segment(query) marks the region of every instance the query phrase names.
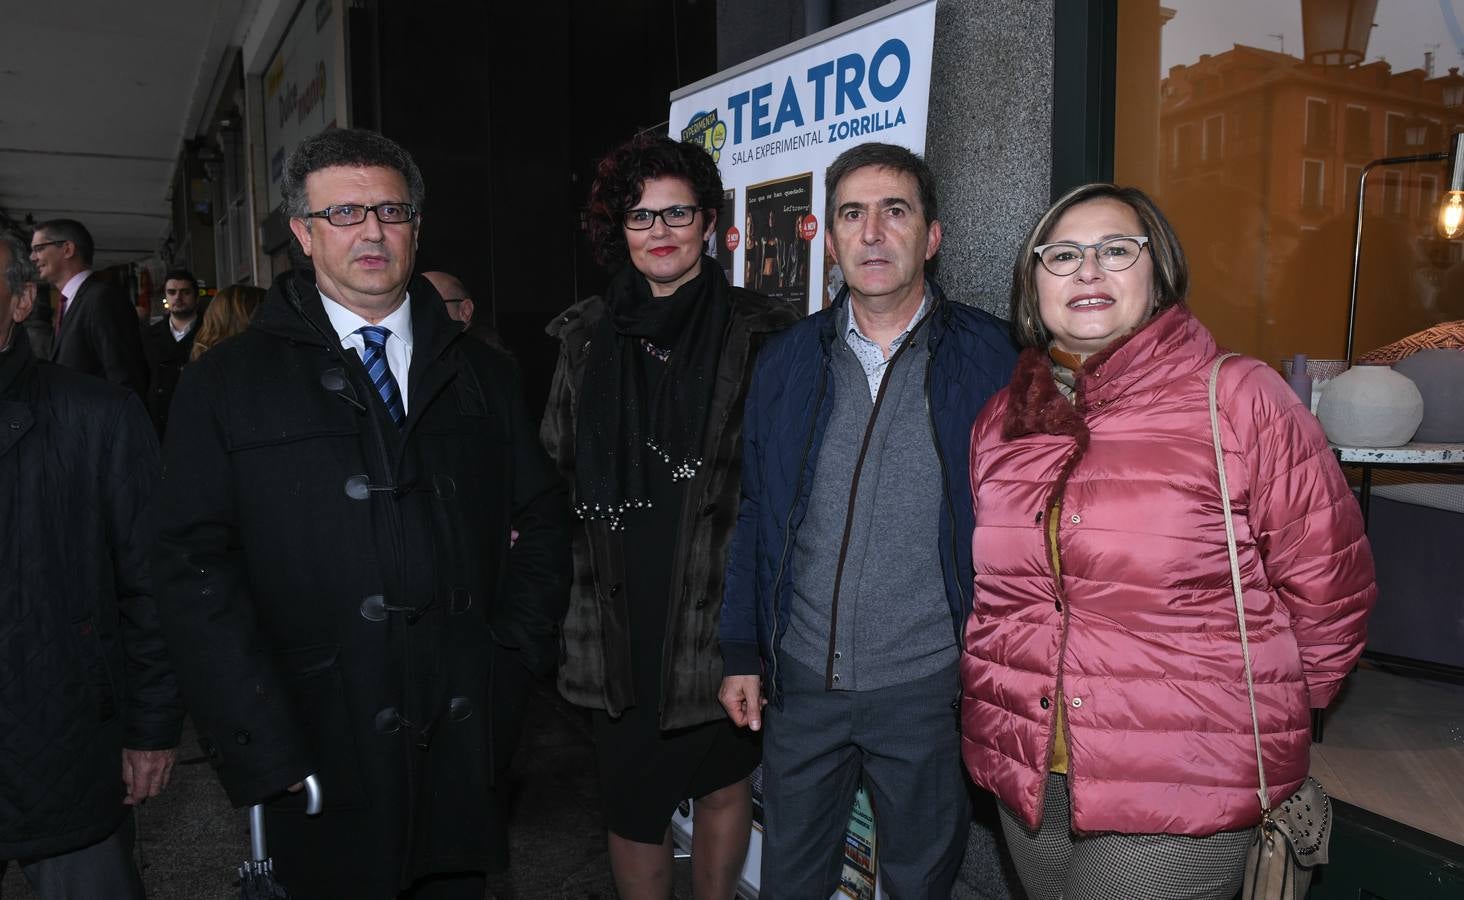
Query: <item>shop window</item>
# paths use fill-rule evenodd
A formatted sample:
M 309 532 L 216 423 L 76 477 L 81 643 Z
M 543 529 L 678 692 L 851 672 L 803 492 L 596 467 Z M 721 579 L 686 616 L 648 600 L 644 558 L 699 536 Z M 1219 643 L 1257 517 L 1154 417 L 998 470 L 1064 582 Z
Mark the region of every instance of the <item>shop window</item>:
M 221 285 L 253 281 L 252 234 L 249 219 L 248 192 L 248 172 L 242 128 L 233 125 L 219 129 L 218 142 L 221 153 L 219 178 L 214 182 L 215 254 L 218 278 Z
M 1464 74 L 1464 58 L 1446 43 L 1436 51 L 1434 77 L 1425 72 L 1422 53 L 1447 32 L 1437 4 L 1378 3 L 1364 58 L 1350 66 L 1307 62 L 1301 22 L 1303 4 L 1217 4 L 1210 0 L 1117 0 L 1116 82 L 1126 86 L 1113 100 L 1113 178 L 1150 192 L 1175 226 L 1192 266 L 1190 305 L 1225 345 L 1273 362 L 1300 351 L 1321 359 L 1343 355 L 1359 178 L 1363 166 L 1377 157 L 1446 152 L 1450 134 L 1464 129 Z M 1435 163 L 1377 168 L 1369 175 L 1355 345 L 1360 354 L 1444 321 L 1464 319 L 1464 291 L 1437 294 L 1437 301 L 1413 286 L 1439 283 L 1450 262 L 1435 236 L 1436 195 L 1443 186 L 1442 166 Z M 1247 253 L 1215 253 L 1215 247 L 1240 245 Z

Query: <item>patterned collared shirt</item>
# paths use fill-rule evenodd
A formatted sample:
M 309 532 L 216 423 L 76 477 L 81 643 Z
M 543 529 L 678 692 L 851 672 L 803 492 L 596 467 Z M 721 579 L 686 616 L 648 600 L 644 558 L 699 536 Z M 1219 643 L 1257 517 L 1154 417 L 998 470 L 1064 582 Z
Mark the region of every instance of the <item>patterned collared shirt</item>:
M 876 399 L 889 361 L 909 337 L 914 326 L 921 321 L 930 305 L 930 294 L 928 286 L 921 304 L 907 324 L 906 328 L 890 343 L 887 357 L 879 344 L 865 335 L 859 328 L 852 311 L 852 299 L 845 306 L 847 322 L 844 338 L 860 363 L 866 375 L 872 402 Z

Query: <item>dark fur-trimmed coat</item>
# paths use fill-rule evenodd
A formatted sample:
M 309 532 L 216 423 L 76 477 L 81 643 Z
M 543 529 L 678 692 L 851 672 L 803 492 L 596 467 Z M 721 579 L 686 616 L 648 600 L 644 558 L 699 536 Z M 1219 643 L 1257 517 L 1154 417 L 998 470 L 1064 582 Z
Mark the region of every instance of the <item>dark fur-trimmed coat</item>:
M 731 290 L 732 314 L 708 413 L 702 466 L 685 491 L 671 583 L 682 587 L 670 604 L 663 661 L 661 727 L 670 730 L 710 721 L 726 715 L 716 698 L 723 674 L 718 632 L 725 564 L 737 517 L 740 487 L 743 406 L 756 354 L 768 337 L 797 320 L 798 307 L 735 287 Z M 574 581 L 569 612 L 562 631 L 563 648 L 558 688 L 570 702 L 618 715 L 634 703 L 627 602 L 622 586 L 624 569 L 623 532 L 611 531 L 603 520 L 587 520 L 573 528 Z M 575 483 L 575 430 L 580 386 L 592 334 L 608 309 L 600 297 L 592 297 L 564 311 L 547 329 L 562 345 L 541 430 L 541 438 L 568 485 Z

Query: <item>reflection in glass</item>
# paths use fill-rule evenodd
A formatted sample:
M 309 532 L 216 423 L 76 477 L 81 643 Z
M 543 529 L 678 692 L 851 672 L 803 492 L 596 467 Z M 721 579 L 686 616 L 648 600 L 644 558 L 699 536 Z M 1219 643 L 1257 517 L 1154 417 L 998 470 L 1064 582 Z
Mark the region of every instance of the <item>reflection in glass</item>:
M 1193 267 L 1191 305 L 1224 345 L 1275 362 L 1298 351 L 1316 357 L 1341 357 L 1345 339 L 1358 175 L 1368 162 L 1381 157 L 1447 151 L 1452 133 L 1464 130 L 1464 74 L 1438 4 L 1235 0 L 1222 4 L 1198 0 L 1120 0 L 1114 158 L 1115 181 L 1149 190 L 1171 218 Z M 1356 340 L 1358 354 L 1441 322 L 1464 319 L 1464 199 L 1455 205 L 1460 220 L 1450 238 L 1439 209 L 1446 166 L 1423 164 L 1375 169 L 1367 196 Z M 1365 8 L 1369 26 L 1349 25 L 1347 43 L 1321 49 L 1312 17 L 1318 7 Z

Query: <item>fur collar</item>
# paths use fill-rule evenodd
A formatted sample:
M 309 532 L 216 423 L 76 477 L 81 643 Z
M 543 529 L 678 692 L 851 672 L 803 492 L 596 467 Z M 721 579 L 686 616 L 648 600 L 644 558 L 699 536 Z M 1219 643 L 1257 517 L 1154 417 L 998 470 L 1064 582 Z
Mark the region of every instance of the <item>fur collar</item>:
M 1001 435 L 1007 440 L 1031 434 L 1048 434 L 1073 436 L 1086 443 L 1088 429 L 1078 409 L 1059 391 L 1052 372 L 1050 359 L 1045 351 L 1029 347 L 1020 354 L 1010 386 L 1009 397 Z
M 1110 403 L 1140 385 L 1161 384 L 1204 368 L 1217 352 L 1212 338 L 1182 303 L 1160 313 L 1135 331 L 1116 340 L 1086 360 L 1076 374 L 1076 399 L 1070 402 L 1057 388 L 1052 370 L 1052 361 L 1045 349 L 1025 349 L 1021 354 L 1012 380 L 1002 430 L 1004 440 L 1031 434 L 1070 435 L 1078 438 L 1080 445 L 1086 445 L 1088 431 L 1085 419 L 1092 406 Z

